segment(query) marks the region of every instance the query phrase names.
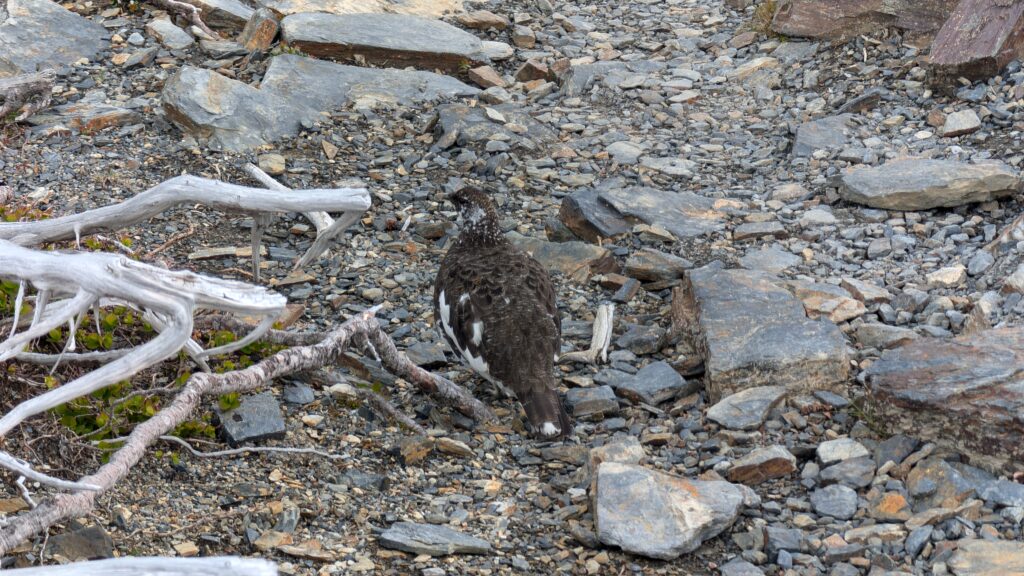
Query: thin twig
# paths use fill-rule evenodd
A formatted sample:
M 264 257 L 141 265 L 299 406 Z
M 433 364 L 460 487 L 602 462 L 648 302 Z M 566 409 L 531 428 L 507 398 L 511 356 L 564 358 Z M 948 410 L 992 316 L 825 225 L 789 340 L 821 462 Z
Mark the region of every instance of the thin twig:
M 209 452 L 198 451 L 186 441 L 176 436 L 166 435 L 162 435 L 158 438 L 163 441 L 173 442 L 182 446 L 195 456 L 208 458 L 234 456 L 251 452 L 260 453 L 308 454 L 319 456 L 334 460 L 344 458 L 344 456 L 325 452 L 312 448 L 290 447 L 253 446 Z
M 173 245 L 193 235 L 196 230 L 193 224 L 189 224 L 189 229 L 183 232 L 176 234 L 159 246 L 150 251 L 143 256 L 147 259 L 149 259 Z

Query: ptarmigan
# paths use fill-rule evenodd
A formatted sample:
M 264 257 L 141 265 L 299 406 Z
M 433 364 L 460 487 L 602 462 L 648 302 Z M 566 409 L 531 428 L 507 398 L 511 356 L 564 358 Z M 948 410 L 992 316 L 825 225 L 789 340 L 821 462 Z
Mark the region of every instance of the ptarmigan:
M 560 350 L 561 327 L 552 283 L 547 272 L 541 264 L 512 245 L 501 232 L 493 203 L 482 190 L 470 187 L 462 189 L 450 196 L 463 222 L 462 230 L 442 261 L 436 280 L 433 300 L 435 325 L 449 346 L 469 367 L 492 383 L 505 395 L 514 394 L 523 406 L 534 434 L 547 439 L 563 437 L 571 433 L 572 424 L 555 389 L 554 363 Z

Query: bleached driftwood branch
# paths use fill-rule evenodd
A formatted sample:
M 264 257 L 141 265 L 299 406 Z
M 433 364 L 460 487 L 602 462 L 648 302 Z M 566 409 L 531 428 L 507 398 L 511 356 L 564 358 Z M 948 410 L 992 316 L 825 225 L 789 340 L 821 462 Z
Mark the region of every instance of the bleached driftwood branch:
M 11 119 L 16 122 L 24 120 L 50 104 L 55 75 L 54 70 L 47 70 L 42 72 L 19 75 L 8 78 L 0 78 L 0 122 L 6 121 L 11 114 L 15 114 Z
M 3 571 L 12 576 L 277 576 L 278 570 L 272 562 L 260 559 L 231 557 L 190 558 L 138 557 L 124 557 L 54 566 L 25 568 Z
M 366 209 L 346 211 L 335 221 L 326 211 L 307 211 L 303 213 L 314 225 L 317 231 L 316 238 L 313 243 L 303 256 L 296 262 L 294 269 L 302 268 L 324 253 L 327 249 L 329 242 L 355 223 Z M 244 169 L 254 178 L 269 189 L 290 194 L 294 192 L 278 182 L 255 165 L 247 164 Z M 254 223 L 252 243 L 254 267 L 253 274 L 258 282 L 259 276 L 258 266 L 259 258 L 258 253 L 260 237 L 269 225 L 268 221 Z M 261 228 L 255 224 L 261 224 Z
M 591 347 L 585 351 L 575 351 L 566 353 L 559 358 L 559 363 L 566 362 L 580 362 L 594 364 L 599 361 L 607 363 L 607 353 L 612 334 L 614 322 L 614 305 L 609 303 L 599 305 L 593 325 Z
M 23 246 L 28 246 L 79 238 L 84 235 L 101 232 L 111 232 L 148 219 L 176 205 L 196 203 L 223 210 L 255 213 L 316 211 L 366 211 L 370 206 L 370 199 L 366 188 L 313 189 L 287 195 L 265 189 L 248 187 L 195 176 L 183 175 L 168 180 L 119 204 L 114 204 L 80 213 L 39 221 L 0 224 L 0 239 L 6 239 Z
M 365 189 L 314 190 L 293 195 L 182 175 L 120 204 L 41 222 L 0 224 L 0 277 L 20 283 L 8 337 L 0 342 L 0 361 L 11 359 L 58 362 L 62 355 L 75 355 L 73 336 L 58 357 L 26 353 L 26 345 L 57 327 L 67 326 L 72 336 L 85 314 L 102 306 L 123 305 L 138 309 L 159 334 L 137 347 L 85 358 L 108 362 L 68 383 L 20 403 L 0 418 L 0 439 L 30 417 L 130 377 L 185 349 L 200 364 L 208 356 L 232 352 L 265 335 L 287 302 L 283 296 L 249 284 L 156 267 L 114 254 L 45 252 L 29 249 L 30 244 L 74 238 L 101 230 L 111 230 L 143 220 L 177 204 L 197 202 L 220 208 L 260 213 L 309 210 L 364 211 L 370 203 Z M 27 462 L 0 451 L 0 466 L 49 486 L 76 492 L 54 496 L 0 528 L 0 555 L 60 521 L 85 515 L 94 507 L 96 498 L 122 479 L 143 456 L 146 448 L 193 415 L 206 396 L 255 390 L 264 387 L 274 378 L 335 365 L 352 345 L 368 347 L 387 370 L 479 421 L 491 421 L 495 414 L 462 388 L 415 365 L 398 350 L 374 318 L 377 307 L 362 313 L 311 343 L 281 351 L 243 370 L 223 374 L 195 373 L 164 408 L 136 427 L 104 466 L 75 482 L 54 478 L 33 470 Z M 247 335 L 232 343 L 206 350 L 191 339 L 195 313 L 203 309 L 258 318 L 255 326 L 246 325 Z M 26 327 L 18 321 L 22 302 L 31 299 L 27 286 L 35 286 L 33 317 Z
M 0 531 L 0 556 L 30 537 L 60 521 L 85 515 L 94 508 L 96 498 L 121 480 L 144 455 L 146 448 L 194 413 L 204 398 L 228 393 L 254 391 L 266 386 L 272 379 L 319 368 L 333 363 L 346 351 L 356 338 L 365 338 L 373 344 L 384 367 L 469 416 L 484 422 L 494 420 L 493 412 L 454 383 L 430 373 L 416 366 L 398 350 L 376 320 L 373 309 L 352 318 L 331 332 L 326 339 L 314 345 L 297 347 L 281 351 L 245 369 L 221 374 L 199 373 L 192 375 L 177 396 L 154 416 L 136 426 L 121 448 L 112 454 L 108 462 L 93 474 L 83 477 L 80 482 L 97 486 L 99 490 L 59 494 L 20 516 Z

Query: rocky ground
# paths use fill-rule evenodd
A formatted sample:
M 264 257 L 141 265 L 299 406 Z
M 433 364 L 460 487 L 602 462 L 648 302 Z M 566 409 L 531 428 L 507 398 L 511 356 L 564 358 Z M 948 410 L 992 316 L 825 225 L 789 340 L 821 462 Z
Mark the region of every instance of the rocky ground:
M 39 63 L 63 63 L 51 108 L 2 133 L 0 171 L 19 199 L 60 214 L 117 202 L 181 172 L 250 183 L 241 166 L 253 161 L 294 189 L 363 183 L 373 192 L 374 206 L 329 254 L 300 275 L 289 275 L 290 263 L 311 244 L 314 232 L 298 214 L 283 219 L 268 232 L 264 280 L 305 309 L 294 329 L 324 329 L 376 303 L 393 337 L 418 363 L 468 385 L 498 409 L 502 425 L 482 428 L 372 367 L 346 372 L 351 383 L 381 383 L 392 401 L 432 432 L 418 439 L 309 381 L 276 382 L 269 394 L 245 399 L 239 415 L 255 428 L 222 431 L 261 445 L 320 447 L 338 458 L 264 454 L 211 458 L 148 458 L 84 522 L 48 539 L 46 556 L 241 554 L 268 557 L 293 574 L 626 574 L 1024 574 L 1024 486 L 1014 481 L 1023 454 L 1024 402 L 1018 375 L 1024 363 L 1021 185 L 1024 73 L 1017 62 L 993 80 L 932 91 L 921 54 L 899 31 L 880 29 L 846 43 L 808 42 L 768 34 L 758 7 L 710 0 L 551 3 L 547 0 L 397 6 L 440 21 L 303 14 L 348 3 L 274 1 L 264 10 L 225 0 L 201 5 L 219 40 L 141 4 L 138 11 L 78 2 L 63 12 L 44 0 L 28 0 L 17 24 L 35 36 L 1 61 L 26 71 Z M 455 226 L 442 194 L 464 182 L 481 182 L 495 193 L 510 237 L 548 264 L 558 284 L 567 351 L 588 348 L 596 305 L 611 300 L 618 306 L 609 365 L 562 364 L 562 384 L 579 427 L 571 441 L 545 446 L 523 436 L 516 403 L 498 399 L 445 355 L 432 328 L 430 300 L 434 272 Z M 150 260 L 246 280 L 249 218 L 185 206 L 125 232 L 140 255 L 179 237 Z M 15 558 L 20 565 L 40 559 L 42 539 Z

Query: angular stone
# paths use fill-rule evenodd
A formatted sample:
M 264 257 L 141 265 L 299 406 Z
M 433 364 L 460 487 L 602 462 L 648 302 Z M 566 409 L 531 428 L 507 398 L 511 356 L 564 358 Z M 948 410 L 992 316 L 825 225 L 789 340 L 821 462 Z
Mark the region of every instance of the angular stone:
M 652 188 L 635 186 L 633 187 L 614 187 L 600 191 L 599 197 L 624 216 L 638 219 L 648 224 L 660 226 L 680 239 L 692 238 L 710 232 L 723 229 L 727 215 L 723 206 L 716 201 L 687 191 L 678 193 L 663 191 Z
M 98 524 L 66 532 L 50 537 L 43 552 L 43 557 L 61 556 L 71 561 L 95 560 L 113 557 L 113 543 L 109 534 Z
M 904 522 L 909 519 L 912 514 L 909 504 L 904 496 L 897 492 L 887 492 L 876 502 L 871 505 L 869 512 L 872 517 L 878 520 L 885 521 Z
M 397 522 L 393 524 L 378 537 L 381 546 L 420 555 L 441 556 L 456 554 L 487 554 L 492 550 L 489 542 L 463 533 L 444 526 L 406 522 Z
M 895 434 L 879 443 L 874 455 L 876 465 L 881 466 L 890 461 L 898 465 L 902 463 L 904 459 L 914 452 L 920 443 L 916 438 L 901 434 Z
M 244 397 L 238 407 L 225 412 L 218 411 L 221 425 L 229 443 L 236 446 L 245 442 L 256 442 L 267 439 L 277 439 L 284 438 L 286 429 L 284 420 L 279 406 L 276 399 L 268 391 L 259 394 Z
M 775 275 L 802 262 L 801 257 L 773 245 L 749 252 L 739 259 L 739 263 L 743 268 L 762 271 Z
M 629 324 L 625 332 L 615 340 L 615 345 L 621 349 L 627 349 L 638 355 L 654 354 L 661 350 L 665 343 L 667 338 L 666 330 L 656 325 Z
M 426 368 L 432 368 L 446 364 L 447 360 L 444 352 L 444 348 L 440 342 L 418 342 L 407 348 L 405 352 L 411 361 L 418 366 Z
M 627 276 L 643 281 L 653 282 L 665 280 L 673 280 L 683 277 L 688 269 L 693 269 L 693 263 L 686 259 L 650 248 L 644 247 L 631 255 L 626 261 L 623 272 Z
M 0 77 L 35 72 L 46 69 L 65 69 L 77 60 L 94 58 L 100 51 L 109 48 L 106 31 L 103 26 L 67 10 L 57 3 L 47 0 L 8 0 L 3 3 L 7 10 L 0 10 Z
M 349 14 L 382 13 L 404 14 L 436 19 L 450 14 L 463 12 L 463 0 L 260 0 L 258 3 L 271 9 L 282 16 L 301 13 Z
M 848 459 L 870 456 L 870 452 L 862 444 L 850 438 L 840 438 L 823 442 L 816 448 L 816 454 L 820 463 L 825 466 L 829 466 Z
M 738 557 L 721 566 L 721 576 L 764 576 L 764 572 L 756 566 Z M 736 2 L 734 0 L 729 1 Z
M 972 133 L 981 129 L 981 121 L 976 112 L 972 109 L 968 109 L 952 113 L 947 116 L 940 132 L 943 137 L 954 137 Z
M 706 540 L 716 536 L 735 522 L 744 504 L 755 498 L 741 487 L 724 481 L 691 481 L 630 464 L 603 461 L 597 469 L 596 489 L 593 496 L 595 530 L 600 541 L 606 545 L 619 547 L 627 552 L 664 560 L 671 560 L 696 549 Z
M 698 320 L 696 345 L 705 360 L 705 384 L 712 402 L 730 393 L 752 387 L 772 384 L 798 391 L 839 388 L 848 380 L 849 368 L 845 340 L 836 325 L 824 320 L 810 320 L 805 315 L 803 305 L 771 276 L 760 271 L 723 270 L 707 267 L 688 272 L 685 285 L 687 306 Z
M 280 24 L 283 41 L 314 57 L 337 60 L 351 60 L 358 55 L 368 64 L 395 67 L 413 66 L 431 70 L 439 69 L 457 74 L 463 66 L 470 63 L 486 64 L 489 59 L 483 54 L 480 41 L 476 36 L 443 22 L 415 16 L 396 14 L 346 14 L 300 13 L 286 16 Z
M 143 119 L 137 111 L 104 104 L 89 102 L 84 99 L 77 102 L 57 106 L 47 109 L 28 118 L 27 122 L 36 126 L 64 126 L 86 134 L 100 131 L 107 128 L 141 123 Z
M 777 221 L 769 221 L 765 222 L 752 222 L 744 223 L 736 227 L 733 233 L 733 240 L 740 241 L 769 237 L 780 239 L 788 237 L 788 233 L 783 224 Z
M 498 87 L 503 87 L 508 85 L 501 75 L 490 66 L 485 66 L 487 65 L 469 69 L 467 75 L 470 81 L 483 88 Z
M 579 237 L 590 242 L 596 243 L 601 239 L 609 239 L 627 233 L 631 230 L 630 226 L 617 211 L 599 198 L 600 192 L 590 187 L 577 191 L 563 198 L 559 212 L 559 219 L 575 234 Z
M 992 541 L 979 539 L 960 540 L 957 550 L 947 563 L 948 566 L 956 576 L 1006 576 L 1024 574 L 1024 543 L 1017 541 Z
M 764 386 L 749 388 L 725 397 L 711 407 L 707 412 L 707 418 L 728 429 L 739 430 L 753 430 L 762 426 L 770 413 L 777 405 L 785 399 L 788 393 L 784 387 L 776 386 Z
M 223 59 L 244 56 L 250 52 L 239 43 L 232 41 L 226 41 L 210 40 L 200 39 L 200 46 L 205 53 L 215 59 Z
M 279 20 L 272 10 L 266 8 L 259 8 L 253 14 L 244 27 L 238 38 L 238 42 L 248 51 L 265 51 L 269 49 L 277 35 L 280 28 Z
M 793 155 L 799 157 L 806 157 L 818 150 L 838 149 L 843 147 L 849 142 L 852 129 L 852 114 L 842 114 L 831 116 L 803 123 L 798 127 L 792 151 Z
M 515 232 L 511 232 L 506 235 L 513 245 L 529 253 L 548 269 L 570 277 L 575 277 L 579 275 L 585 279 L 592 273 L 608 272 L 617 267 L 614 258 L 608 249 L 583 242 L 574 241 L 557 243 L 535 238 L 523 236 Z
M 855 333 L 856 341 L 864 347 L 884 350 L 901 346 L 919 338 L 918 334 L 912 329 L 878 323 L 865 323 L 858 327 Z
M 847 520 L 853 517 L 857 509 L 857 493 L 849 487 L 838 484 L 834 484 L 814 491 L 810 498 L 811 504 L 819 515 L 828 516 L 841 520 Z
M 282 400 L 290 404 L 303 405 L 311 403 L 315 400 L 315 395 L 313 390 L 307 385 L 301 383 L 297 383 L 285 387 L 282 391 Z
M 871 484 L 876 470 L 873 459 L 869 457 L 857 457 L 847 459 L 824 468 L 819 475 L 819 480 L 823 486 L 837 483 L 856 488 L 862 488 Z
M 906 211 L 959 206 L 971 203 L 993 200 L 1014 194 L 1020 187 L 1021 181 L 1016 171 L 1000 161 L 988 161 L 977 163 L 966 163 L 949 160 L 913 158 L 891 161 L 877 167 L 859 167 L 843 173 L 840 195 L 845 200 L 877 208 Z
M 532 153 L 540 152 L 548 145 L 557 139 L 555 132 L 531 116 L 526 109 L 516 104 L 505 104 L 485 107 L 479 106 L 472 107 L 462 104 L 445 104 L 437 107 L 438 117 L 435 129 L 438 136 L 431 150 L 435 152 L 456 145 L 464 147 L 475 145 L 484 148 L 488 143 L 497 141 L 510 148 L 519 148 Z M 494 121 L 495 113 L 505 120 L 503 122 Z M 521 127 L 513 130 L 512 125 Z
M 958 264 L 953 266 L 942 268 L 926 275 L 929 287 L 934 288 L 955 288 L 965 283 L 967 279 L 967 272 L 966 267 L 961 264 Z
M 774 526 L 765 526 L 764 531 L 765 549 L 771 558 L 776 558 L 781 551 L 796 552 L 802 551 L 805 547 L 805 535 L 801 530 L 793 528 L 785 528 Z
M 162 92 L 163 107 L 167 117 L 187 132 L 206 142 L 211 148 L 232 151 L 242 151 L 298 133 L 304 113 L 292 103 L 283 98 L 205 69 L 185 65 L 181 70 L 166 81 Z
M 485 30 L 492 28 L 499 30 L 503 30 L 509 27 L 510 23 L 506 17 L 494 13 L 487 10 L 478 10 L 471 12 L 457 15 L 455 19 L 461 25 L 470 29 Z
M 696 392 L 699 387 L 699 381 L 688 382 L 665 361 L 657 361 L 649 364 L 640 370 L 631 378 L 611 385 L 619 395 L 636 402 L 643 402 L 653 406 L 682 395 Z
M 538 60 L 534 59 L 529 59 L 516 70 L 514 77 L 518 82 L 529 82 L 535 80 L 543 80 L 547 79 L 550 73 L 547 66 Z
M 840 286 L 847 290 L 856 298 L 866 304 L 871 304 L 891 301 L 891 295 L 885 288 L 873 283 L 851 278 L 843 278 L 840 284 Z
M 566 395 L 566 403 L 576 418 L 583 418 L 595 416 L 605 416 L 617 414 L 619 410 L 618 401 L 613 390 L 609 385 L 590 388 L 571 388 Z
M 513 44 L 517 47 L 525 49 L 533 49 L 536 43 L 536 36 L 532 29 L 526 26 L 517 25 L 513 29 L 512 35 L 511 35 Z
M 748 485 L 756 485 L 772 479 L 785 477 L 796 471 L 796 459 L 785 447 L 778 445 L 774 445 L 766 447 L 758 448 L 736 461 L 728 471 L 727 477 L 730 481 Z
M 167 48 L 173 50 L 181 50 L 186 48 L 194 43 L 194 38 L 185 31 L 173 24 L 169 19 L 159 18 L 153 20 L 146 24 L 146 31 L 158 40 Z
M 224 28 L 235 31 L 241 31 L 252 16 L 254 9 L 239 0 L 182 0 L 198 8 L 205 23 L 214 28 Z
M 640 161 L 641 165 L 666 175 L 677 177 L 689 178 L 693 176 L 696 163 L 685 158 L 680 157 L 674 158 L 645 156 Z
M 1024 35 L 1020 32 L 1024 24 L 1024 4 L 1017 2 L 1006 2 L 986 0 L 966 0 L 958 3 L 936 36 L 931 46 L 928 63 L 933 73 L 933 80 L 945 86 L 960 86 L 954 81 L 961 76 L 973 81 L 988 78 L 997 74 L 1012 60 L 1019 57 L 1024 44 Z
M 839 323 L 859 317 L 865 313 L 866 309 L 863 303 L 853 298 L 845 289 L 831 284 L 802 281 L 791 281 L 786 284 L 792 293 L 802 301 L 808 317 L 813 319 L 821 317 L 827 318 L 833 322 Z
M 906 537 L 906 531 L 901 525 L 888 523 L 883 523 L 855 528 L 847 531 L 844 535 L 844 539 L 848 542 L 858 544 L 863 544 L 876 537 L 883 542 L 891 542 L 901 540 Z
M 891 431 L 904 433 L 970 454 L 972 462 L 991 471 L 1009 470 L 1024 457 L 1024 395 L 1019 374 L 1024 368 L 1024 327 L 990 329 L 974 335 L 947 340 L 922 339 L 886 353 L 864 372 L 871 393 L 866 397 L 878 415 L 878 421 Z

